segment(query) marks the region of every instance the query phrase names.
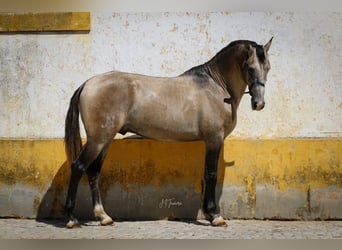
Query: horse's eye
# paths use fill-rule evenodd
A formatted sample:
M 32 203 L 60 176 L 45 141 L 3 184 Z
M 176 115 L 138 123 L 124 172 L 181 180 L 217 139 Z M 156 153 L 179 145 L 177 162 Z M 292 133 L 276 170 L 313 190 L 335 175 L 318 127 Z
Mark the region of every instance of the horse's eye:
M 249 67 L 248 70 L 250 74 L 255 75 L 256 69 L 252 67 Z

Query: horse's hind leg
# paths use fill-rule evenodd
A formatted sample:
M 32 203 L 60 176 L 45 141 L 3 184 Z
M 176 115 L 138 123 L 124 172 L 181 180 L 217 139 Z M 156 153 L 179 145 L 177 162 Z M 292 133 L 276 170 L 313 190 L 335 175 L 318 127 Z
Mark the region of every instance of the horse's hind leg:
M 90 166 L 87 170 L 88 179 L 92 195 L 93 204 L 95 217 L 100 219 L 101 225 L 108 225 L 113 223 L 113 221 L 111 217 L 105 212 L 103 207 L 99 188 L 99 180 L 101 168 L 106 154 L 108 149 L 110 145 L 110 143 L 108 143 L 108 144 L 102 151 L 96 159 Z
M 74 210 L 75 204 L 78 185 L 81 178 L 83 174 L 94 160 L 95 160 L 103 149 L 104 145 L 102 144 L 95 143 L 90 140 L 88 140 L 80 154 L 75 161 L 71 166 L 71 173 L 69 185 L 66 202 L 65 208 L 69 221 L 67 224 L 67 228 L 71 228 L 79 226 L 79 222 L 74 215 Z

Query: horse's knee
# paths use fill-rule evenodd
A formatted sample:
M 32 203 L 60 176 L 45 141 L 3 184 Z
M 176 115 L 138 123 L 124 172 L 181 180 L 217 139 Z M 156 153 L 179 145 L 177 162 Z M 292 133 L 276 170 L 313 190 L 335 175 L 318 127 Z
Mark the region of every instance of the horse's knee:
M 213 171 L 211 172 L 206 172 L 205 177 L 206 181 L 212 181 L 217 179 L 217 172 Z

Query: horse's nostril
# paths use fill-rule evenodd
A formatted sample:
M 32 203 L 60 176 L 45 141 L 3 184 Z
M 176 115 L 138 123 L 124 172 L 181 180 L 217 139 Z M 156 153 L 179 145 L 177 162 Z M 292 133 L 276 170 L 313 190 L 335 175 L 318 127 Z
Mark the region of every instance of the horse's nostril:
M 256 102 L 252 102 L 252 109 L 254 110 L 258 110 L 258 111 L 263 109 L 265 105 L 265 103 L 264 102 L 260 103 L 255 101 Z

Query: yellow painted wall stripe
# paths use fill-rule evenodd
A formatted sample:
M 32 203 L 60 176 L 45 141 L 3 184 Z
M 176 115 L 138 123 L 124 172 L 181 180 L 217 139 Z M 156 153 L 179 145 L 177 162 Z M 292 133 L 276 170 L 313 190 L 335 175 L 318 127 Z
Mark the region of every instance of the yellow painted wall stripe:
M 165 183 L 169 183 L 179 186 L 192 184 L 199 193 L 201 189 L 201 180 L 203 172 L 204 150 L 204 146 L 202 142 L 187 142 L 183 143 L 154 141 L 148 140 L 130 140 L 114 140 L 114 141 L 108 153 L 102 172 L 101 184 L 103 188 L 108 187 L 114 183 L 120 183 L 129 190 L 130 185 L 144 185 L 159 186 Z M 62 181 L 70 175 L 69 168 L 66 165 L 66 160 L 64 150 L 64 144 L 62 140 L 0 140 L 0 182 L 9 185 L 17 183 L 22 183 L 35 187 L 42 188 L 52 181 L 54 177 L 61 168 L 65 173 Z
M 261 184 L 267 183 L 275 186 L 282 191 L 290 187 L 305 190 L 308 185 L 319 188 L 333 185 L 342 188 L 342 139 L 285 139 L 263 140 L 249 140 L 229 139 L 225 141 L 219 176 L 222 180 L 225 186 L 248 186 L 252 181 Z M 103 168 L 103 176 L 108 176 L 108 182 L 118 182 L 128 186 L 133 183 L 137 184 L 158 186 L 165 182 L 173 182 L 177 185 L 193 182 L 197 190 L 200 190 L 200 180 L 203 174 L 204 146 L 203 142 L 162 142 L 147 140 L 130 140 L 115 140 L 110 149 Z M 65 162 L 64 145 L 62 140 L 0 140 L 0 183 L 12 184 L 16 182 L 22 182 L 33 186 L 42 187 L 48 183 Z
M 308 187 L 315 188 L 322 188 L 330 186 L 342 187 L 342 139 L 338 138 L 326 138 L 322 139 L 285 139 L 263 140 L 226 140 L 224 150 L 224 157 L 226 166 L 225 179 L 225 185 L 249 186 L 251 182 L 258 184 L 268 184 L 276 186 L 280 190 L 285 190 L 289 188 L 294 188 L 306 191 Z
M 90 32 L 90 12 L 57 12 L 55 13 L 26 13 L 22 14 L 8 13 L 0 13 L 0 32 L 9 33 L 34 32 Z

